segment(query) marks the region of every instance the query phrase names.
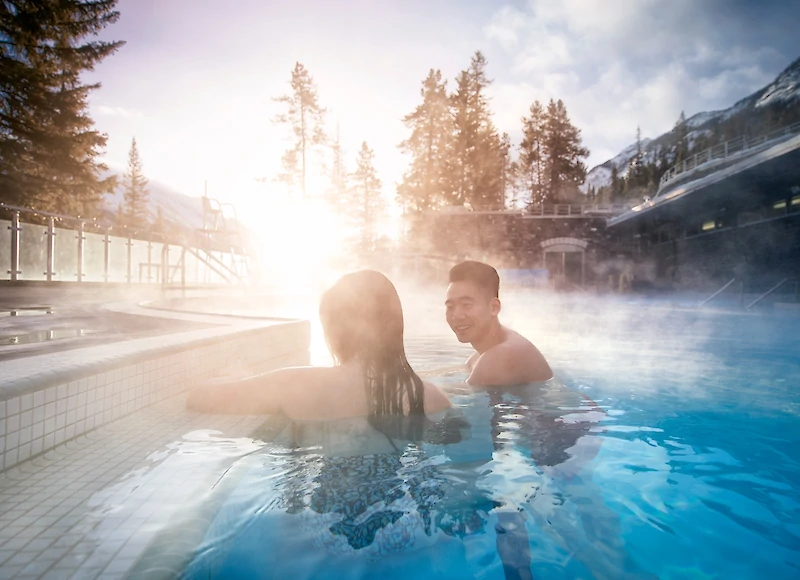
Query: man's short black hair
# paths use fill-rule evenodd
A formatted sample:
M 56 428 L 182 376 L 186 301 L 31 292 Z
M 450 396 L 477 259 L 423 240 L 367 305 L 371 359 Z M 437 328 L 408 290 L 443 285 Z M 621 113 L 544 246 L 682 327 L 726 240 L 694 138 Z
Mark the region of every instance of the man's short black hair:
M 464 261 L 452 267 L 449 273 L 449 283 L 465 281 L 472 282 L 495 298 L 499 298 L 499 276 L 497 270 L 493 267 L 487 264 L 475 261 Z

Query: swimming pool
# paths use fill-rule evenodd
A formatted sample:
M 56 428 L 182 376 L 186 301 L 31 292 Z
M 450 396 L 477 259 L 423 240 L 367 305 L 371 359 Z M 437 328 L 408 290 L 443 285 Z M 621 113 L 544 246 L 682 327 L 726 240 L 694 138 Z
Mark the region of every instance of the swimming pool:
M 445 330 L 437 303 L 427 299 L 406 307 L 409 332 L 409 357 L 416 369 L 429 372 L 452 395 L 454 411 L 434 424 L 420 427 L 412 443 L 400 429 L 385 435 L 358 421 L 292 426 L 273 418 L 251 437 L 264 443 L 234 463 L 208 492 L 204 523 L 194 528 L 196 540 L 183 569 L 183 577 L 346 578 L 662 578 L 791 578 L 800 575 L 800 334 L 798 317 L 679 309 L 651 301 L 560 297 L 522 292 L 505 295 L 503 320 L 533 339 L 553 365 L 559 379 L 543 386 L 474 392 L 462 388 L 463 374 L 434 372 L 463 360 L 466 351 Z

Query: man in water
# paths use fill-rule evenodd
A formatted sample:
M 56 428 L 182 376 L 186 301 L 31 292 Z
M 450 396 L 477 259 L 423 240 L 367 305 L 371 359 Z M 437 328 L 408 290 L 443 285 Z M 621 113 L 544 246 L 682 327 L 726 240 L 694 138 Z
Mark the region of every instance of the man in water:
M 470 343 L 476 351 L 466 363 L 470 373 L 467 383 L 474 386 L 488 386 L 511 385 L 545 381 L 553 377 L 551 368 L 539 350 L 523 336 L 501 325 L 498 318 L 501 308 L 499 297 L 499 276 L 495 268 L 482 262 L 466 261 L 458 264 L 450 270 L 445 306 L 447 322 L 461 343 Z

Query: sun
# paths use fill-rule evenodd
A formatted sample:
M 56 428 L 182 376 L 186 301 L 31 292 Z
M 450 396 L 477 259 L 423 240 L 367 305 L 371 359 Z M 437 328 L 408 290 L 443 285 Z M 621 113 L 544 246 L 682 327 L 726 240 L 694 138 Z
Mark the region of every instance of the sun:
M 325 201 L 319 198 L 306 198 L 284 196 L 270 199 L 261 212 L 263 218 L 256 234 L 259 242 L 259 263 L 262 282 L 275 291 L 286 293 L 318 294 L 341 272 L 347 257 L 345 240 L 348 234 L 348 229 L 341 218 L 333 212 Z

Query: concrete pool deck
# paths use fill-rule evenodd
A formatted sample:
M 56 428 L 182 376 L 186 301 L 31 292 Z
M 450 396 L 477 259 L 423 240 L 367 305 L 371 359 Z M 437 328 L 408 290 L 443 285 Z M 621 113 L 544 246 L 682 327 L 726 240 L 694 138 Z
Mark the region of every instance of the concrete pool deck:
M 101 304 L 95 297 L 84 302 L 96 316 L 117 319 L 140 316 L 171 332 L 149 333 L 126 340 L 107 340 L 100 344 L 79 344 L 64 350 L 45 349 L 32 355 L 0 361 L 0 578 L 65 578 L 124 577 L 176 508 L 205 490 L 236 457 L 253 449 L 252 439 L 247 438 L 267 417 L 201 415 L 184 410 L 186 391 L 201 381 L 240 369 L 261 372 L 284 366 L 309 363 L 309 325 L 306 321 L 226 316 L 160 310 L 125 301 Z M 159 482 L 141 486 L 133 482 L 152 476 Z M 25 316 L 27 322 L 53 315 Z M 41 296 L 29 296 L 31 302 L 41 303 Z

